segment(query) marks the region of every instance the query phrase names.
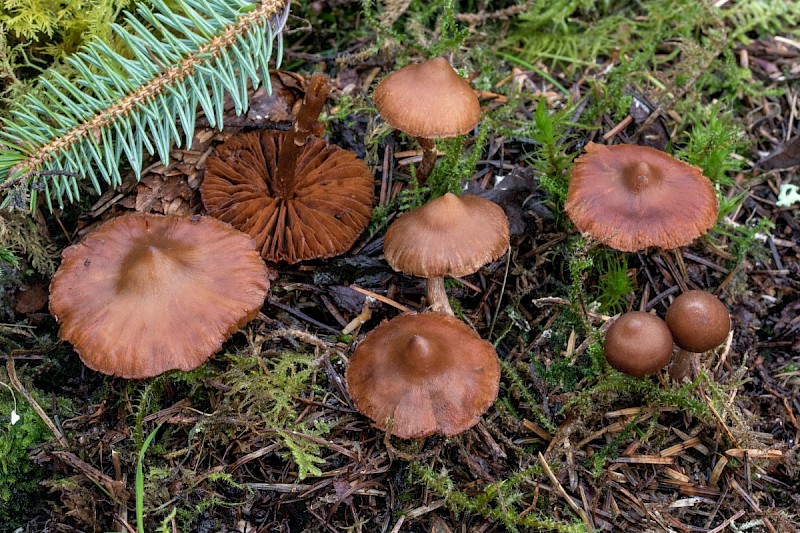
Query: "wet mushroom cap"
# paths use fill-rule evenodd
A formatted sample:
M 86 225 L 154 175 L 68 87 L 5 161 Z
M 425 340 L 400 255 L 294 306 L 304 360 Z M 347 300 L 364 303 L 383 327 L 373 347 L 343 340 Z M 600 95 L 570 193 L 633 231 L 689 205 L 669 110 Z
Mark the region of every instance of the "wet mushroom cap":
M 711 183 L 698 168 L 678 160 L 661 151 L 649 147 L 630 145 L 617 145 L 611 146 L 589 143 L 584 154 L 577 159 L 573 168 L 565 210 L 578 229 L 614 249 L 631 252 L 653 247 L 671 249 L 686 245 L 707 232 L 716 221 L 718 209 L 717 199 Z
M 368 224 L 371 216 L 374 191 L 373 177 L 367 165 L 352 152 L 327 144 L 321 139 L 309 139 L 297 162 L 293 193 L 287 198 L 276 197 L 276 175 L 281 144 L 286 136 L 285 132 L 262 130 L 238 135 L 217 147 L 214 154 L 208 158 L 205 175 L 201 188 L 202 200 L 209 214 L 232 225 L 256 239 L 257 248 L 266 260 L 293 262 L 338 255 L 349 249 Z
M 609 328 L 606 334 L 604 342 L 604 350 L 607 361 L 614 368 L 624 373 L 637 377 L 641 377 L 655 373 L 668 364 L 672 355 L 673 345 L 672 334 L 664 321 L 655 315 L 638 311 L 621 314 Z
M 346 375 L 347 389 L 358 410 L 374 421 L 377 427 L 401 438 L 410 439 L 420 438 L 437 433 L 450 437 L 465 431 L 477 423 L 481 415 L 493 404 L 499 389 L 500 368 L 496 353 L 491 343 L 481 339 L 477 333 L 454 317 L 438 313 L 403 314 L 380 325 L 361 341 L 350 360 Z
M 400 216 L 388 229 L 384 241 L 384 252 L 387 262 L 397 271 L 420 277 L 464 276 L 476 272 L 480 267 L 497 259 L 507 251 L 509 244 L 509 221 L 502 208 L 495 203 L 475 195 L 455 195 L 451 193 L 446 194 Z
M 266 266 L 256 251 L 254 241 L 229 225 L 208 217 L 195 220 L 186 217 L 130 214 L 111 220 L 63 251 L 61 265 L 52 280 L 50 290 L 50 310 L 60 324 L 59 336 L 72 344 L 86 365 L 97 371 L 126 378 L 147 378 L 175 369 L 190 370 L 202 364 L 221 347 L 224 341 L 258 314 L 269 289 Z
M 688 351 L 699 353 L 715 348 L 724 342 L 729 334 L 730 326 L 730 316 L 726 307 L 716 296 L 701 290 L 689 290 L 676 298 L 668 308 L 665 319 L 677 345 Z
M 380 114 L 391 126 L 415 137 L 430 138 L 452 137 L 465 134 L 472 130 L 480 120 L 480 105 L 477 97 L 469 84 L 456 73 L 445 58 L 439 57 L 422 63 L 409 65 L 390 74 L 380 82 L 373 92 L 373 99 Z

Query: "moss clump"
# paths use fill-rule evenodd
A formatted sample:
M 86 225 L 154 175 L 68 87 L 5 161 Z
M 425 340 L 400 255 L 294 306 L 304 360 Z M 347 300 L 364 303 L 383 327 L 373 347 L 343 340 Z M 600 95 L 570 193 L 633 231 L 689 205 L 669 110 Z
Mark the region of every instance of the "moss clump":
M 15 407 L 15 403 L 8 389 L 0 386 L 0 522 L 12 530 L 27 523 L 27 519 L 32 518 L 38 509 L 30 502 L 41 499 L 33 496 L 40 491 L 39 482 L 44 477 L 44 471 L 30 460 L 29 455 L 32 448 L 48 440 L 52 437 L 45 425 L 30 405 L 23 401 L 16 402 L 16 409 L 19 419 L 15 424 L 11 424 L 11 414 Z M 0 381 L 8 383 L 7 374 L 0 370 Z M 37 391 L 29 389 L 34 398 L 41 404 Z

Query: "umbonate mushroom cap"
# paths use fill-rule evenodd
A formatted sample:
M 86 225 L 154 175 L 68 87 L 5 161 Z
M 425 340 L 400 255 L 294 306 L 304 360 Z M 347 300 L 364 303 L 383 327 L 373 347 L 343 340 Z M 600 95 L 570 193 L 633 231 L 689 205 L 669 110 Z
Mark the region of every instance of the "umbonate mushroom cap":
M 676 298 L 669 307 L 665 316 L 666 323 L 672 333 L 676 344 L 682 348 L 689 351 L 699 353 L 715 348 L 725 341 L 729 333 L 731 321 L 728 309 L 718 298 L 707 292 L 700 290 L 689 290 Z
M 656 372 L 668 364 L 672 356 L 673 340 L 669 329 L 664 321 L 653 314 L 637 311 L 633 311 L 621 314 L 610 327 L 606 333 L 604 343 L 604 350 L 607 361 L 613 367 L 621 372 L 637 377 L 642 377 Z
M 278 195 L 279 185 L 276 181 L 280 148 L 286 136 L 285 132 L 261 130 L 237 135 L 216 148 L 215 153 L 209 157 L 201 190 L 202 200 L 209 214 L 230 224 L 254 238 L 262 256 L 269 261 L 285 261 L 291 264 L 304 260 L 331 257 L 347 251 L 367 226 L 371 217 L 374 185 L 369 167 L 352 152 L 326 143 L 318 138 L 308 139 L 298 159 L 292 193 L 283 198 Z
M 60 324 L 59 336 L 72 344 L 86 365 L 97 371 L 126 378 L 148 378 L 173 369 L 190 370 L 199 366 L 220 348 L 225 340 L 258 314 L 269 289 L 267 269 L 251 238 L 228 225 L 209 217 L 194 220 L 187 217 L 129 214 L 108 221 L 77 243 L 63 250 L 61 265 L 52 280 L 50 290 L 50 310 Z
M 579 230 L 613 249 L 631 252 L 653 247 L 671 249 L 686 245 L 707 232 L 716 221 L 718 209 L 717 199 L 711 181 L 703 175 L 701 169 L 678 160 L 654 148 L 632 145 L 618 145 L 610 146 L 588 143 L 585 154 L 577 159 L 573 168 L 565 209 Z
M 480 119 L 480 105 L 477 97 L 469 84 L 458 75 L 445 58 L 439 57 L 422 63 L 409 65 L 390 74 L 380 82 L 373 92 L 373 99 L 380 114 L 391 126 L 412 136 L 426 138 L 445 138 L 466 134 L 476 126 Z
M 410 439 L 420 438 L 437 433 L 450 437 L 465 431 L 477 423 L 481 415 L 493 404 L 499 389 L 500 369 L 497 355 L 491 343 L 480 338 L 478 334 L 454 317 L 438 313 L 403 314 L 380 325 L 361 341 L 351 359 L 346 374 L 347 389 L 358 410 L 374 421 L 377 427 L 401 438 Z
M 391 224 L 384 238 L 384 253 L 387 261 L 393 269 L 410 275 L 422 277 L 463 276 L 476 272 L 480 267 L 497 259 L 507 251 L 509 244 L 509 221 L 502 208 L 495 203 L 475 195 L 455 195 L 450 192 L 404 214 Z

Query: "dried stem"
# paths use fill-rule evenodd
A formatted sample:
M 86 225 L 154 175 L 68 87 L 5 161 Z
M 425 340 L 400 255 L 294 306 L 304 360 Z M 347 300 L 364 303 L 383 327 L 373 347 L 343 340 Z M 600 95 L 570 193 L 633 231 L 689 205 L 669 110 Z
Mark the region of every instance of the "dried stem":
M 682 383 L 685 379 L 692 380 L 696 375 L 696 369 L 698 357 L 697 353 L 687 351 L 683 349 L 678 349 L 673 358 L 668 370 L 669 376 L 678 383 Z
M 318 135 L 320 131 L 318 119 L 331 88 L 331 82 L 327 75 L 320 73 L 315 73 L 309 82 L 305 97 L 299 109 L 297 117 L 291 129 L 284 138 L 278 157 L 278 165 L 276 177 L 276 197 L 285 199 L 292 198 L 297 160 L 309 139 Z
M 417 137 L 417 140 L 423 151 L 422 161 L 420 163 L 417 167 L 416 172 L 417 181 L 420 186 L 424 184 L 427 178 L 431 173 L 435 165 L 436 159 L 436 147 L 435 142 L 433 139 L 421 137 Z

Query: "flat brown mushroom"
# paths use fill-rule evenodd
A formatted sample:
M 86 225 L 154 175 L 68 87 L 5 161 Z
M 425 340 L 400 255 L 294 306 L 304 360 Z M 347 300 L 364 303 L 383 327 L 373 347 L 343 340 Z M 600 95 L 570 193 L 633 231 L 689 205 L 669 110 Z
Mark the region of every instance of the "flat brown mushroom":
M 717 199 L 712 185 L 699 168 L 680 161 L 663 152 L 649 147 L 630 145 L 618 145 L 610 146 L 588 143 L 586 153 L 577 159 L 573 168 L 565 210 L 578 229 L 614 249 L 631 252 L 653 247 L 671 249 L 686 245 L 706 233 L 716 221 L 718 209 Z
M 434 139 L 452 137 L 465 134 L 472 130 L 480 119 L 480 104 L 471 86 L 456 73 L 445 58 L 439 57 L 422 63 L 409 65 L 390 74 L 380 82 L 373 92 L 373 99 L 380 114 L 392 127 L 415 137 L 423 150 L 423 159 L 416 171 L 416 178 L 423 184 L 434 167 L 436 156 Z
M 321 127 L 317 120 L 330 87 L 326 76 L 313 76 L 306 97 L 291 132 L 264 130 L 237 135 L 216 148 L 215 153 L 208 158 L 205 175 L 201 188 L 203 202 L 209 214 L 230 224 L 253 237 L 262 256 L 269 261 L 285 261 L 291 264 L 304 260 L 336 256 L 348 250 L 366 227 L 371 217 L 374 186 L 371 170 L 353 152 L 329 145 L 314 135 Z
M 63 250 L 61 265 L 52 280 L 50 291 L 50 310 L 60 324 L 59 336 L 71 343 L 87 366 L 104 373 L 127 378 L 147 378 L 173 369 L 188 370 L 198 367 L 218 350 L 226 339 L 258 314 L 269 289 L 266 266 L 256 250 L 253 240 L 229 225 L 208 217 L 195 220 L 186 217 L 128 214 L 108 221 L 77 243 Z
M 453 314 L 444 289 L 444 276 L 463 276 L 476 272 L 480 267 L 497 259 L 507 251 L 509 244 L 509 221 L 502 208 L 496 204 L 479 196 L 446 194 L 404 214 L 391 224 L 384 239 L 384 252 L 386 260 L 394 270 L 407 274 L 427 278 L 429 304 L 433 310 Z
M 437 433 L 450 437 L 465 431 L 477 423 L 480 417 L 493 403 L 499 390 L 500 368 L 496 353 L 492 345 L 456 318 L 438 313 L 403 314 L 380 325 L 361 341 L 351 359 L 346 374 L 347 389 L 358 410 L 374 421 L 377 427 L 401 438 L 410 439 L 420 438 Z

